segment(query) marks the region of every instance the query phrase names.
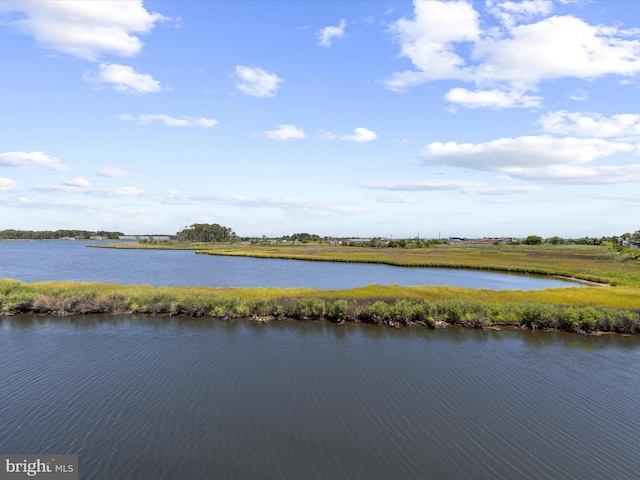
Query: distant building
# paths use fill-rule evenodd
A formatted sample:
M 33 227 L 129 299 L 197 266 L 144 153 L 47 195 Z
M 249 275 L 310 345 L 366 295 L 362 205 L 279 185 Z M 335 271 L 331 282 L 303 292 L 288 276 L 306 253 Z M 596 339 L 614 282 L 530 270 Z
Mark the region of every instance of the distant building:
M 170 240 L 170 236 L 154 235 L 122 235 L 118 237 L 119 240 L 132 241 L 148 241 L 161 242 Z
M 621 238 L 618 240 L 619 244 L 623 246 L 627 246 L 634 249 L 639 249 L 640 247 L 640 242 L 630 240 L 626 240 L 626 239 Z
M 448 241 L 450 245 L 451 244 L 496 244 L 494 243 L 505 244 L 512 243 L 519 240 L 513 237 L 493 237 L 473 238 L 449 237 Z

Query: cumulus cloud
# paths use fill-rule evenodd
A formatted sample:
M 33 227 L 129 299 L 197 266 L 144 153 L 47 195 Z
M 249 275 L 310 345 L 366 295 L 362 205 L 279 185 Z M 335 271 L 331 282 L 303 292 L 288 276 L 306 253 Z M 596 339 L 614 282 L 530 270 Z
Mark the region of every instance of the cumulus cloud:
M 333 39 L 343 37 L 344 35 L 346 24 L 346 22 L 343 18 L 340 22 L 339 26 L 328 26 L 321 29 L 318 35 L 319 39 L 319 45 L 327 47 L 331 47 Z
M 18 33 L 29 35 L 41 46 L 92 61 L 97 60 L 101 54 L 113 54 L 125 57 L 133 56 L 141 52 L 142 44 L 138 35 L 150 32 L 157 23 L 168 19 L 161 14 L 151 13 L 144 8 L 142 0 L 114 1 L 78 1 L 42 0 L 21 1 L 3 0 L 0 4 L 0 20 Z
M 471 4 L 464 2 L 416 1 L 414 3 L 414 19 L 401 18 L 392 26 L 392 30 L 401 46 L 401 54 L 409 58 L 417 69 L 413 71 L 397 73 L 387 82 L 388 89 L 399 90 L 412 85 L 434 80 L 453 79 L 472 79 L 472 72 L 465 69 L 465 60 L 455 52 L 453 45 L 462 42 L 472 42 L 478 40 L 480 36 L 479 15 Z
M 13 180 L 8 178 L 0 178 L 0 192 L 5 193 L 14 192 L 19 190 L 18 184 Z
M 619 153 L 636 153 L 637 147 L 631 143 L 612 142 L 602 139 L 589 138 L 585 139 L 571 137 L 559 138 L 546 135 L 542 136 L 526 136 L 514 138 L 504 138 L 479 144 L 450 142 L 445 143 L 435 142 L 428 145 L 421 151 L 421 155 L 428 164 L 441 164 L 490 171 L 502 171 L 507 173 L 515 168 L 532 168 L 562 164 L 581 164 Z
M 140 124 L 145 125 L 157 120 L 168 127 L 202 127 L 209 128 L 218 124 L 218 120 L 202 117 L 198 118 L 184 117 L 178 118 L 163 114 L 143 114 L 136 116 L 125 114 L 120 115 L 120 120 L 130 121 L 134 121 Z
M 413 86 L 436 80 L 454 80 L 475 83 L 476 91 L 457 88 L 450 91 L 447 99 L 464 106 L 501 108 L 534 106 L 540 103 L 540 98 L 528 96 L 526 92 L 535 91 L 541 81 L 568 77 L 590 80 L 606 75 L 631 77 L 640 72 L 640 31 L 623 29 L 617 26 L 592 25 L 574 16 L 550 16 L 553 4 L 545 1 L 505 2 L 490 1 L 486 3 L 487 13 L 495 15 L 500 21 L 499 26 L 491 26 L 489 22 L 480 22 L 480 14 L 474 7 L 482 8 L 480 3 L 414 0 L 414 10 L 412 18 L 401 18 L 393 24 L 392 29 L 401 48 L 401 54 L 413 63 L 414 69 L 394 73 L 385 82 L 387 89 L 402 91 Z
M 451 142 L 446 143 L 436 142 L 428 145 L 422 150 L 421 154 L 426 163 L 446 165 L 484 171 L 499 171 L 514 179 L 541 182 L 565 184 L 608 184 L 640 181 L 640 165 L 635 164 L 619 165 L 596 165 L 592 163 L 619 154 L 638 156 L 639 150 L 637 144 L 594 138 L 579 138 L 571 137 L 557 138 L 545 135 L 501 139 L 490 142 L 476 144 Z
M 545 132 L 584 137 L 611 138 L 637 137 L 640 136 L 640 114 L 617 114 L 610 117 L 606 117 L 597 113 L 592 113 L 570 112 L 563 110 L 562 111 L 552 112 L 542 117 L 539 122 Z
M 375 140 L 377 138 L 377 134 L 373 131 L 362 127 L 355 128 L 355 129 L 353 134 L 341 136 L 340 139 L 360 143 L 364 143 Z
M 306 135 L 304 131 L 290 124 L 282 124 L 277 126 L 278 128 L 272 131 L 267 131 L 264 133 L 265 137 L 272 139 L 278 140 L 299 139 L 306 138 Z
M 0 154 L 0 166 L 8 166 L 22 168 L 42 168 L 57 171 L 65 171 L 69 170 L 69 167 L 62 165 L 57 158 L 49 156 L 39 150 L 35 152 L 9 152 Z
M 86 73 L 84 77 L 86 81 L 93 83 L 99 86 L 106 84 L 118 91 L 126 93 L 131 93 L 140 95 L 144 94 L 161 92 L 162 88 L 159 82 L 153 79 L 152 75 L 137 73 L 131 66 L 127 66 L 115 64 L 99 64 L 100 71 L 96 73 L 90 72 Z
M 236 84 L 236 88 L 248 95 L 258 97 L 273 97 L 282 80 L 276 74 L 268 73 L 264 70 L 260 68 L 243 66 L 239 65 L 235 67 L 236 75 L 239 80 Z
M 498 187 L 489 185 L 485 182 L 452 180 L 421 180 L 423 181 L 382 183 L 370 182 L 364 182 L 360 185 L 370 189 L 396 191 L 452 191 L 465 194 L 480 195 L 513 195 L 530 193 L 540 191 L 542 187 L 534 186 L 516 186 Z

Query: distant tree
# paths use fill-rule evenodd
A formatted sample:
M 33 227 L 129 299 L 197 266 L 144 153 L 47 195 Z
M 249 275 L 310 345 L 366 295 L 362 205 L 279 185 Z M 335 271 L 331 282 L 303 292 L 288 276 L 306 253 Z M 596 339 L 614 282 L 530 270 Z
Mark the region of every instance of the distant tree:
M 556 236 L 549 238 L 546 239 L 546 242 L 554 245 L 563 244 L 565 243 L 565 240 L 563 238 Z
M 538 245 L 543 243 L 543 241 L 542 237 L 534 235 L 530 235 L 523 240 L 522 243 L 528 245 Z
M 235 239 L 236 235 L 231 228 L 225 227 L 218 224 L 194 224 L 176 233 L 179 241 L 194 242 L 230 241 Z
M 306 233 L 296 233 L 292 235 L 291 235 L 290 239 L 293 241 L 298 241 L 302 243 L 317 242 L 321 240 L 320 236 L 316 234 L 311 234 L 304 232 Z

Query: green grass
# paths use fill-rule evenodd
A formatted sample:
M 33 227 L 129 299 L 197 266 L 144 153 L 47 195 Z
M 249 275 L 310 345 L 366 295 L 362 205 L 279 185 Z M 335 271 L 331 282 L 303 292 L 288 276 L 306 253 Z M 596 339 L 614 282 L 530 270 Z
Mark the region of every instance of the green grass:
M 6 315 L 20 313 L 43 314 L 136 313 L 222 317 L 324 319 L 336 322 L 353 321 L 389 325 L 463 325 L 479 327 L 510 325 L 531 328 L 551 328 L 585 333 L 598 332 L 640 333 L 640 262 L 603 247 L 567 246 L 442 246 L 426 249 L 378 249 L 325 245 L 264 247 L 221 244 L 202 249 L 202 245 L 128 245 L 124 248 L 170 248 L 191 249 L 204 254 L 328 261 L 379 263 L 411 267 L 435 267 L 468 268 L 565 276 L 606 283 L 611 285 L 524 291 L 476 289 L 453 287 L 420 286 L 408 287 L 372 285 L 348 290 L 332 290 L 256 288 L 164 287 L 68 282 L 49 282 L 26 284 L 6 279 L 0 281 L 0 312 Z

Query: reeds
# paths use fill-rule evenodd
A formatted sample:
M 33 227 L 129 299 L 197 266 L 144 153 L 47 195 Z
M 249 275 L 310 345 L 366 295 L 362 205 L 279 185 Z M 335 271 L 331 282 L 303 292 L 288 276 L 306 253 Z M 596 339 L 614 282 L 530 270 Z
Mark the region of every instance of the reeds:
M 566 301 L 572 297 L 564 297 L 564 303 L 559 302 L 566 291 L 581 292 L 585 290 L 610 292 L 615 289 L 599 287 L 522 292 L 457 289 L 449 287 L 388 287 L 372 286 L 346 291 L 335 291 L 300 289 L 232 289 L 176 287 L 126 286 L 94 283 L 48 282 L 29 284 L 6 279 L 0 281 L 0 312 L 5 315 L 20 314 L 41 314 L 70 315 L 100 313 L 130 313 L 164 315 L 183 315 L 197 317 L 242 318 L 264 321 L 281 318 L 305 320 L 326 320 L 337 323 L 359 322 L 377 325 L 434 327 L 447 325 L 476 327 L 511 326 L 535 329 L 553 329 L 583 333 L 611 332 L 630 334 L 640 334 L 640 301 L 637 290 L 629 291 L 630 301 L 622 306 L 600 305 L 596 302 L 584 303 L 581 295 L 573 303 Z

